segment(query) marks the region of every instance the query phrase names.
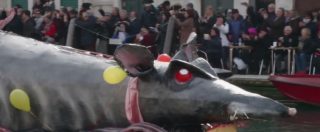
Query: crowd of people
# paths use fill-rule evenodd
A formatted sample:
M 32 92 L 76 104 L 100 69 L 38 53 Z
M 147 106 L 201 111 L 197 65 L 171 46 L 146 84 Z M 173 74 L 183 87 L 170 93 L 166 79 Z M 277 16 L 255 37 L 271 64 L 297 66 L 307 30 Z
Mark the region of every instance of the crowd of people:
M 293 10 L 286 10 L 283 8 L 276 9 L 273 3 L 269 4 L 266 8 L 258 9 L 257 10 L 245 3 L 241 6 L 247 6 L 246 18 L 240 14 L 238 9 L 229 9 L 224 12 L 215 12 L 215 9 L 210 5 L 205 8 L 203 17 L 193 7 L 192 2 L 184 6 L 179 4 L 171 5 L 170 1 L 166 1 L 157 7 L 152 4 L 153 0 L 144 0 L 144 10 L 140 14 L 135 11 L 128 12 L 128 11 L 114 7 L 110 13 L 99 9 L 100 17 L 94 16 L 89 3 L 85 3 L 79 11 L 69 8 L 63 8 L 60 10 L 54 10 L 54 4 L 52 0 L 36 0 L 32 13 L 28 10 L 24 10 L 18 5 L 9 11 L 2 11 L 0 18 L 3 24 L 0 23 L 0 29 L 13 32 L 20 35 L 37 39 L 43 41 L 61 45 L 65 45 L 68 32 L 68 27 L 71 20 L 75 19 L 76 28 L 75 35 L 75 43 L 74 47 L 85 50 L 95 51 L 97 38 L 103 39 L 110 38 L 118 39 L 125 43 L 137 43 L 147 46 L 155 56 L 162 53 L 165 44 L 168 27 L 173 20 L 174 26 L 173 32 L 169 32 L 172 36 L 172 44 L 170 54 L 171 56 L 183 46 L 187 41 L 191 33 L 195 31 L 198 35 L 197 37 L 198 49 L 207 53 L 209 62 L 213 67 L 234 67 L 228 63 L 229 45 L 246 45 L 253 48 L 250 50 L 236 50 L 234 54 L 236 58 L 245 63 L 252 73 L 257 73 L 262 59 L 266 67 L 270 64 L 270 48 L 275 42 L 277 46 L 286 47 L 296 47 L 296 60 L 297 72 L 303 71 L 307 70 L 311 55 L 316 55 L 320 46 L 320 11 L 315 11 L 302 15 Z M 286 64 L 280 62 L 286 62 L 287 54 L 285 51 L 276 51 L 276 68 L 278 72 L 286 71 Z M 247 67 L 241 68 L 238 67 L 240 71 Z

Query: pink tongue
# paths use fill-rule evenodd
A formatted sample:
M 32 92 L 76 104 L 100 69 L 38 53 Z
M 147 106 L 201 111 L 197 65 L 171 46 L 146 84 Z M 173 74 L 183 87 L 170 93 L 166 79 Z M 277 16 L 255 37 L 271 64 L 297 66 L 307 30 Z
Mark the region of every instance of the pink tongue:
M 126 93 L 125 108 L 126 114 L 128 121 L 132 124 L 144 122 L 140 111 L 139 104 L 139 99 L 138 101 L 139 95 L 138 82 L 138 78 L 136 77 L 134 78 L 130 78 L 128 85 L 127 91 Z

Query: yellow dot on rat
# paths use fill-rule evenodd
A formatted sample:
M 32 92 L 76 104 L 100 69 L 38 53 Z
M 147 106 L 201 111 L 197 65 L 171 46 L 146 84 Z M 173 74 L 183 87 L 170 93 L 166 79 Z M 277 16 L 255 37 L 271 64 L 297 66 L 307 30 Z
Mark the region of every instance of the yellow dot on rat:
M 103 73 L 103 77 L 105 81 L 109 84 L 116 84 L 120 83 L 127 77 L 127 73 L 121 68 L 118 66 L 110 66 L 112 67 L 108 67 Z

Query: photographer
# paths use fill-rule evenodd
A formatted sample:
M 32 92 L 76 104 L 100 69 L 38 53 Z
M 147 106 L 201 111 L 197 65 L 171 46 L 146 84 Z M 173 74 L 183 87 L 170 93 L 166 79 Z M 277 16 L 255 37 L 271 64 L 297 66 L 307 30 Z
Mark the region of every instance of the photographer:
M 186 20 L 176 19 L 176 21 L 177 23 L 180 28 L 180 46 L 187 43 L 188 38 L 190 34 L 190 33 L 195 31 L 194 16 L 194 12 L 191 10 L 186 10 L 188 11 L 181 10 L 184 11 L 184 19 Z

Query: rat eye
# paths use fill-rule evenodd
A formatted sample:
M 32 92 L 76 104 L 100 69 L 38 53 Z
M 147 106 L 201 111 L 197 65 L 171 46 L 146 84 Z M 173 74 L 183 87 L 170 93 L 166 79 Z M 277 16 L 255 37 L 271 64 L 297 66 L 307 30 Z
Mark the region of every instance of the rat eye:
M 179 83 L 184 84 L 188 82 L 192 79 L 192 74 L 188 69 L 182 68 L 176 72 L 175 75 L 175 80 Z

